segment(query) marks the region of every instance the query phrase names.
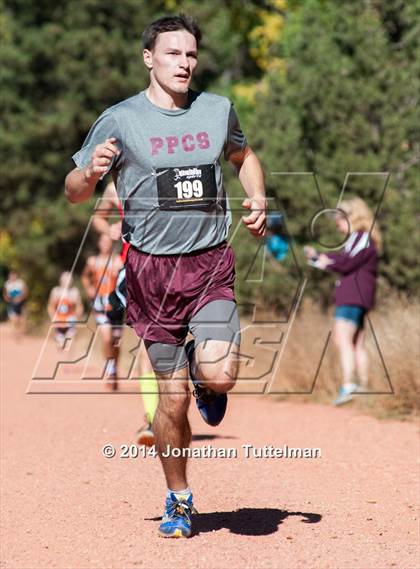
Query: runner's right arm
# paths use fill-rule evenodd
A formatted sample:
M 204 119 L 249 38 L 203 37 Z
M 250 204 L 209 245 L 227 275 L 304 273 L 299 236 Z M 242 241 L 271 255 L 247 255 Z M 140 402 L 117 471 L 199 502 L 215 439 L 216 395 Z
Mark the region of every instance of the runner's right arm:
M 97 183 L 108 170 L 114 158 L 121 153 L 116 145 L 117 139 L 113 138 L 107 138 L 104 143 L 97 145 L 91 157 L 89 165 L 81 169 L 77 168 L 73 169 L 66 177 L 65 182 L 65 195 L 71 203 L 78 203 L 88 200 L 94 192 Z

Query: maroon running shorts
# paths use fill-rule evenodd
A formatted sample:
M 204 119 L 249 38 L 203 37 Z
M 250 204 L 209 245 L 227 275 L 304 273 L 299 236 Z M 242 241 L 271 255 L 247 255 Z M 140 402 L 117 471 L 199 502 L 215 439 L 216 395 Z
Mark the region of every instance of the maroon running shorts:
M 133 247 L 129 248 L 126 263 L 127 305 L 127 322 L 142 339 L 167 344 L 183 345 L 188 332 L 188 324 L 192 316 L 211 301 L 218 300 L 234 301 L 235 261 L 233 250 L 225 241 L 217 246 L 196 252 L 180 255 L 154 255 L 142 252 Z

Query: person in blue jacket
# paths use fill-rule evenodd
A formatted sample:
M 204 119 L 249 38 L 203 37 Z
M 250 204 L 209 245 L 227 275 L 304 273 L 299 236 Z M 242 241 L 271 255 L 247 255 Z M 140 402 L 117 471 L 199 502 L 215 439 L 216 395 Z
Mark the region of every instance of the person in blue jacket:
M 266 247 L 268 251 L 274 259 L 280 262 L 286 258 L 288 252 L 289 246 L 287 237 L 285 233 L 285 230 L 282 213 L 274 212 L 267 215 L 267 232 Z

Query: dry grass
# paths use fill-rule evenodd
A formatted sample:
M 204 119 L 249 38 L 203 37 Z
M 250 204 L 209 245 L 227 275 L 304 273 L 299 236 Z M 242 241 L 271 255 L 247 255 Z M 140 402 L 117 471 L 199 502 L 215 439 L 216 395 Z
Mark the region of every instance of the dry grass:
M 341 381 L 341 375 L 334 347 L 331 342 L 327 342 L 333 321 L 332 308 L 326 315 L 310 301 L 306 300 L 293 323 L 275 322 L 275 316 L 268 311 L 264 313 L 260 311 L 257 315 L 259 322 L 253 323 L 248 319 L 242 318 L 242 364 L 235 392 L 248 393 L 270 393 L 275 397 L 296 401 L 314 401 L 329 403 L 335 398 Z M 392 297 L 369 315 L 372 328 L 367 324 L 367 347 L 370 357 L 370 394 L 357 396 L 351 405 L 380 417 L 405 418 L 415 414 L 418 409 L 419 373 L 420 305 Z M 123 336 L 121 365 L 125 369 L 131 361 L 127 350 L 133 349 L 137 341 L 132 330 L 127 329 Z M 99 343 L 94 350 L 97 364 L 103 362 Z M 47 327 L 37 329 L 37 333 L 45 336 Z M 79 332 L 77 342 L 83 342 L 84 334 Z
M 340 367 L 334 347 L 328 339 L 333 319 L 332 310 L 326 315 L 314 304 L 306 302 L 293 323 L 273 324 L 250 324 L 243 334 L 242 353 L 256 357 L 243 362 L 240 375 L 242 379 L 237 389 L 255 392 L 264 389 L 283 398 L 303 399 L 329 402 L 335 397 L 341 381 Z M 366 345 L 369 353 L 370 371 L 369 394 L 357 396 L 351 404 L 381 417 L 406 417 L 418 411 L 420 315 L 420 305 L 393 298 L 369 315 L 369 320 L 366 324 Z M 265 313 L 264 320 L 273 320 L 273 316 Z M 279 344 L 281 331 L 283 335 Z

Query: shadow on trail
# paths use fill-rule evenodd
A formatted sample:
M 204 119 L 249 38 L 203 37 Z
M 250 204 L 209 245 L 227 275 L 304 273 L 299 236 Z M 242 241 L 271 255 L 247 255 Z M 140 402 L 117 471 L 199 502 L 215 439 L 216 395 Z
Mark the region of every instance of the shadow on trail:
M 278 527 L 284 520 L 290 516 L 297 516 L 302 518 L 300 522 L 312 524 L 320 522 L 322 518 L 321 514 L 302 512 L 293 512 L 272 508 L 242 508 L 238 510 L 229 512 L 218 512 L 193 515 L 193 535 L 220 530 L 226 527 L 232 533 L 240 535 L 257 536 L 268 535 L 278 531 Z M 148 521 L 161 521 L 161 517 L 145 518 Z
M 235 439 L 238 437 L 224 435 L 208 434 L 195 434 L 197 435 L 192 435 L 192 440 L 195 441 L 209 440 L 220 439 Z
M 320 514 L 300 512 L 293 512 L 272 508 L 242 508 L 238 510 L 230 512 L 218 512 L 202 514 L 197 514 L 193 516 L 193 524 L 194 536 L 200 533 L 209 532 L 225 528 L 229 529 L 231 533 L 253 536 L 268 535 L 274 533 L 278 530 L 278 526 L 289 516 L 297 516 L 302 518 L 302 523 L 317 523 L 323 518 Z

